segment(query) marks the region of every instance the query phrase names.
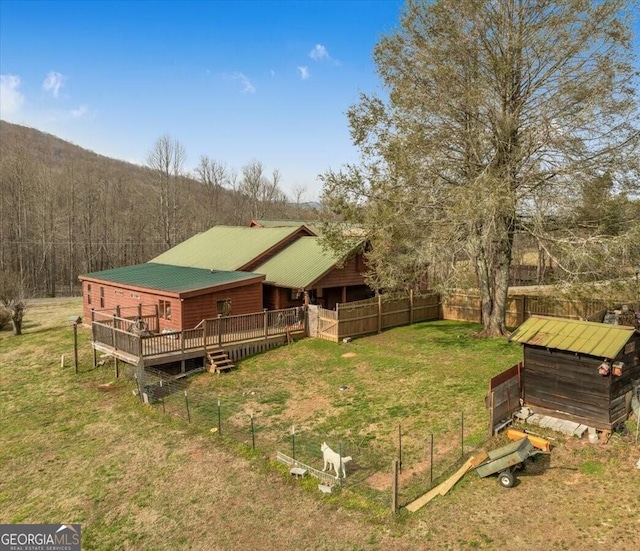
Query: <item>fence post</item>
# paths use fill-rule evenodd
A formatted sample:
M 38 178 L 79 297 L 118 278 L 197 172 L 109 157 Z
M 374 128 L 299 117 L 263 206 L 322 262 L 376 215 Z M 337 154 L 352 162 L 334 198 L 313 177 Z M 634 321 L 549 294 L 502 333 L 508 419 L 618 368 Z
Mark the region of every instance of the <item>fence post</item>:
M 191 423 L 191 421 L 189 405 L 187 393 L 186 389 L 184 392 L 186 408 L 187 412 L 188 420 L 189 423 Z
M 430 483 L 432 486 L 433 482 L 433 467 L 434 445 L 434 437 L 432 433 L 430 436 Z
M 116 317 L 114 314 L 113 318 L 112 333 L 112 346 L 115 352 L 116 348 L 116 339 L 115 335 L 116 323 Z
M 392 493 L 391 510 L 393 514 L 397 513 L 398 507 L 398 479 L 399 463 L 397 459 L 394 459 L 392 463 Z
M 91 321 L 92 335 L 92 339 L 95 343 L 96 339 L 94 322 L 95 320 L 95 309 L 91 307 Z M 93 367 L 96 368 L 97 366 L 97 352 L 96 348 L 92 345 L 93 353 Z
M 414 322 L 414 296 L 413 289 L 409 289 L 409 297 L 410 317 L 410 324 L 412 325 Z
M 268 319 L 267 308 L 263 309 L 264 323 L 264 338 L 267 339 L 268 335 Z
M 464 412 L 461 412 L 461 433 L 460 437 L 461 451 L 461 459 L 464 455 Z
M 251 413 L 250 416 L 251 427 L 252 439 L 252 449 L 255 450 L 255 435 L 254 426 L 253 413 Z
M 217 319 L 218 323 L 217 334 L 218 346 L 221 347 L 222 345 L 222 314 L 218 314 Z
M 402 433 L 401 424 L 399 424 L 398 427 L 398 436 L 399 448 L 398 453 L 399 471 L 402 472 Z

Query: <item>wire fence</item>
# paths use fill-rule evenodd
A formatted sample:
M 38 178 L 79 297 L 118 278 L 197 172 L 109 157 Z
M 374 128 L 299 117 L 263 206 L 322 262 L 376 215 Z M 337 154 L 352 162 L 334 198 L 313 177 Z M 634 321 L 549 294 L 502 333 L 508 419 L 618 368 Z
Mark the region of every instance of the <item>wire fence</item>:
M 149 371 L 143 388 L 137 387 L 142 402 L 167 415 L 175 416 L 216 438 L 222 438 L 258 451 L 275 460 L 277 452 L 320 471 L 325 468 L 321 446 L 325 443 L 345 460 L 346 478 L 334 481 L 337 485 L 356 492 L 370 502 L 386 508 L 392 501 L 393 482 L 392 462 L 398 460 L 400 468 L 398 502 L 401 507 L 423 494 L 459 466 L 462 460 L 484 445 L 465 433 L 464 416 L 460 415 L 452 430 L 436 436 L 426 427 L 419 432 L 406 430 L 399 424 L 383 435 L 375 431 L 355 434 L 338 434 L 334 431 L 325 432 L 289 417 L 283 418 L 279 407 L 258 411 L 252 391 L 235 395 L 218 395 L 210 388 L 208 374 L 173 380 Z M 125 373 L 137 384 L 133 370 L 129 369 Z M 335 470 L 325 466 L 335 476 Z

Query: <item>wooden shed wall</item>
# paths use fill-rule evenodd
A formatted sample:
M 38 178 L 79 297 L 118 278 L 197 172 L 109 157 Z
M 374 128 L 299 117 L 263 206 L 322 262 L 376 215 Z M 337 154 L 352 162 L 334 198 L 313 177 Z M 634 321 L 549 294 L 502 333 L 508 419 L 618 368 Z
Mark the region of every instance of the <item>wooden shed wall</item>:
M 640 378 L 637 354 L 622 354 L 613 361 L 625 361 L 625 368 L 621 377 L 603 376 L 598 373 L 598 368 L 603 359 L 556 350 L 548 350 L 543 348 L 525 345 L 524 354 L 524 366 L 522 372 L 523 395 L 525 404 L 554 411 L 564 412 L 578 421 L 603 429 L 608 429 L 626 418 L 625 396 L 631 389 L 631 380 Z M 635 344 L 636 351 L 640 346 L 640 341 Z
M 262 282 L 256 282 L 250 284 L 214 292 L 185 299 L 182 303 L 182 321 L 183 329 L 193 328 L 202 320 L 206 318 L 213 318 L 217 317 L 217 302 L 221 300 L 231 299 L 231 315 L 238 315 L 258 312 L 262 311 Z

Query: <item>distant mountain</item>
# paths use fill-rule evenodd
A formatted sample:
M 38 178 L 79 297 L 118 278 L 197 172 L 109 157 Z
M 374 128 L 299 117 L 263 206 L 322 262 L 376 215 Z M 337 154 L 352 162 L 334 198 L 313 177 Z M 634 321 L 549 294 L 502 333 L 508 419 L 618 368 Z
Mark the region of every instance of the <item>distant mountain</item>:
M 147 170 L 142 166 L 101 155 L 45 132 L 36 129 L 15 124 L 0 120 L 0 158 L 5 158 L 11 155 L 27 151 L 29 155 L 47 164 L 49 169 L 67 168 L 71 162 L 79 162 L 94 165 L 108 166 L 110 170 L 136 176 L 141 179 Z

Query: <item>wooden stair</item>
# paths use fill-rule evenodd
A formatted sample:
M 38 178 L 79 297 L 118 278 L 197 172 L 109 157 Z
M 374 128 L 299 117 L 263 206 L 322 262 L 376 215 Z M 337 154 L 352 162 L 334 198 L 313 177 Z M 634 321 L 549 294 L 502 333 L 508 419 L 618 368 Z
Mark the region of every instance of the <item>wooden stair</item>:
M 224 350 L 218 349 L 207 351 L 207 355 L 210 365 L 209 371 L 213 372 L 220 372 L 232 369 L 236 366 L 235 365 Z

